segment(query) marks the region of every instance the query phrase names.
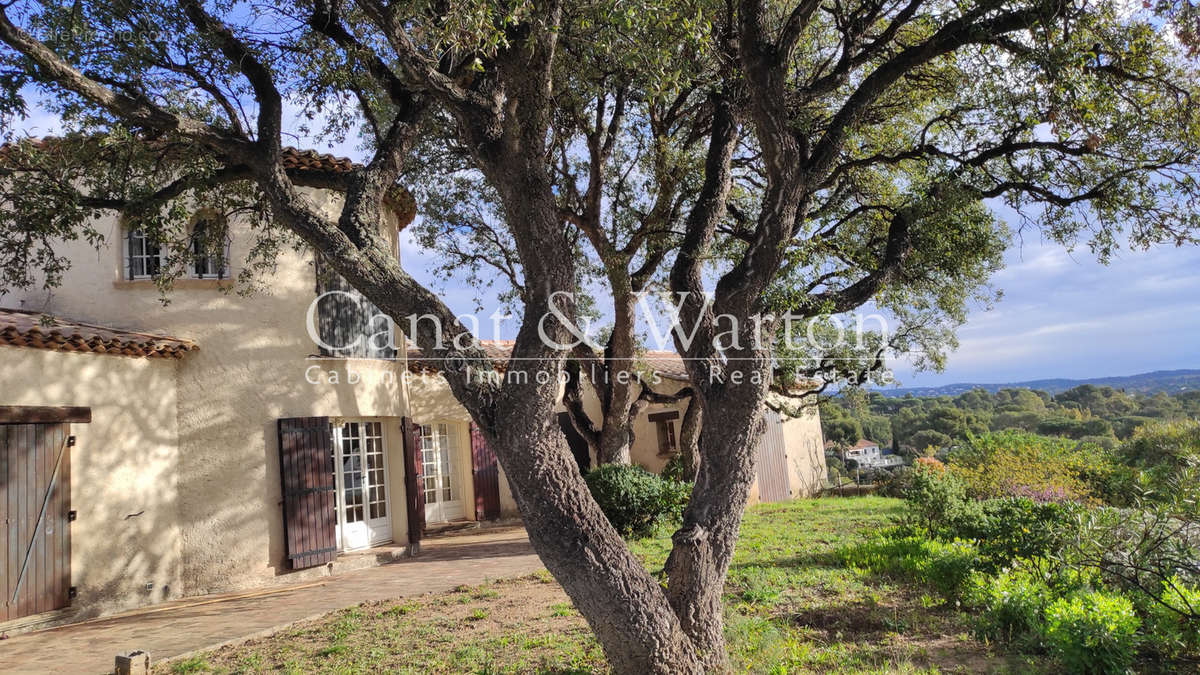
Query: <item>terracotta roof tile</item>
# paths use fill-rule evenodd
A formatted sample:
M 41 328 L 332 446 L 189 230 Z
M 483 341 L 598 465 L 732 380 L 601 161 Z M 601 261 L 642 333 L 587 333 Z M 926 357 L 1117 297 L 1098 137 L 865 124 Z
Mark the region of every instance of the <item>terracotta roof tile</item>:
M 0 308 L 0 345 L 34 348 L 70 352 L 83 352 L 140 357 L 182 358 L 186 353 L 199 349 L 198 345 L 192 341 L 160 335 L 122 330 L 73 321 L 36 312 Z
M 285 170 L 315 170 L 347 173 L 354 169 L 354 162 L 348 158 L 335 156 L 331 154 L 319 153 L 313 150 L 303 150 L 292 147 L 283 147 L 281 154 L 281 161 Z

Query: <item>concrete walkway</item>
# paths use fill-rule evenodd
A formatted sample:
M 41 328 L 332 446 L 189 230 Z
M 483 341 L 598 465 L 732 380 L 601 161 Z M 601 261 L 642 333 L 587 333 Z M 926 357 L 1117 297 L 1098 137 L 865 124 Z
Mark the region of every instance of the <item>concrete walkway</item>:
M 200 596 L 100 619 L 27 634 L 0 641 L 0 673 L 111 673 L 116 653 L 141 649 L 149 652 L 154 662 L 274 632 L 288 625 L 366 601 L 375 601 L 449 590 L 464 584 L 475 585 L 488 580 L 524 575 L 543 568 L 520 527 L 425 539 L 420 556 L 381 566 L 332 576 L 255 597 Z

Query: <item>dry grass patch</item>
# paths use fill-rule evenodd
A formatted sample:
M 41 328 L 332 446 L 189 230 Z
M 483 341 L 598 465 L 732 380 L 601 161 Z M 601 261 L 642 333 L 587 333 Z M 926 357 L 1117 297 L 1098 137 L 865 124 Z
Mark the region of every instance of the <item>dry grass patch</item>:
M 835 553 L 839 547 L 858 542 L 887 525 L 901 506 L 898 500 L 867 498 L 806 500 L 758 506 L 747 513 L 725 590 L 727 636 L 732 665 L 737 673 L 1030 673 L 1044 667 L 1026 658 L 1001 652 L 970 637 L 970 617 L 943 604 L 931 591 L 841 565 Z M 449 593 L 360 605 L 269 637 L 202 655 L 172 666 L 176 672 L 414 673 L 607 672 L 604 656 L 586 624 L 550 574 L 544 570 L 523 578 L 457 589 Z M 660 571 L 669 551 L 670 537 L 664 535 L 631 543 L 631 547 L 651 571 Z
M 298 625 L 280 633 L 222 649 L 171 666 L 175 672 L 256 673 L 265 672 L 316 673 L 436 672 L 447 673 L 480 672 L 592 672 L 605 669 L 604 658 L 588 627 L 557 584 L 547 583 L 543 574 L 471 587 L 460 587 L 451 592 L 403 599 L 398 601 L 367 603 Z

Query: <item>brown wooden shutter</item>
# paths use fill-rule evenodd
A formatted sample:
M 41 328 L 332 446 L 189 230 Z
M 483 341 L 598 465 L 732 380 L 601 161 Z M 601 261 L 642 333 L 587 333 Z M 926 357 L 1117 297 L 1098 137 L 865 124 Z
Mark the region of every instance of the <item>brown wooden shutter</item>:
M 337 535 L 336 490 L 333 461 L 332 432 L 329 417 L 279 418 L 278 427 L 284 526 L 287 558 L 291 569 L 309 568 L 333 561 L 338 551 Z
M 421 438 L 420 424 L 405 416 L 402 420 L 402 430 L 404 442 L 405 485 L 408 532 L 408 539 L 411 552 L 415 553 L 419 548 L 420 541 L 425 529 L 425 511 L 424 488 L 422 477 Z
M 477 520 L 494 520 L 500 518 L 499 476 L 497 459 L 477 425 L 472 422 L 470 427 L 473 479 Z
M 68 605 L 70 594 L 70 443 L 69 426 L 65 424 L 0 424 L 0 511 L 4 512 L 6 537 L 0 537 L 3 548 L 0 554 L 0 622 L 59 609 Z

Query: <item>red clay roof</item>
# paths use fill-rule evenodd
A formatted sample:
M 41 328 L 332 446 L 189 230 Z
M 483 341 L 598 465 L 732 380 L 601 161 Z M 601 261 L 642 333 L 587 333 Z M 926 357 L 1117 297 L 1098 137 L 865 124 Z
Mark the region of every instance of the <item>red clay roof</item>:
M 348 158 L 335 156 L 331 154 L 317 152 L 313 150 L 303 150 L 292 147 L 283 147 L 281 154 L 281 162 L 285 170 L 315 170 L 347 173 L 354 169 L 354 162 Z
M 0 308 L 0 345 L 35 348 L 69 352 L 83 352 L 140 357 L 159 357 L 182 358 L 186 353 L 199 349 L 198 345 L 188 340 L 153 334 L 122 330 L 73 321 L 36 312 Z

